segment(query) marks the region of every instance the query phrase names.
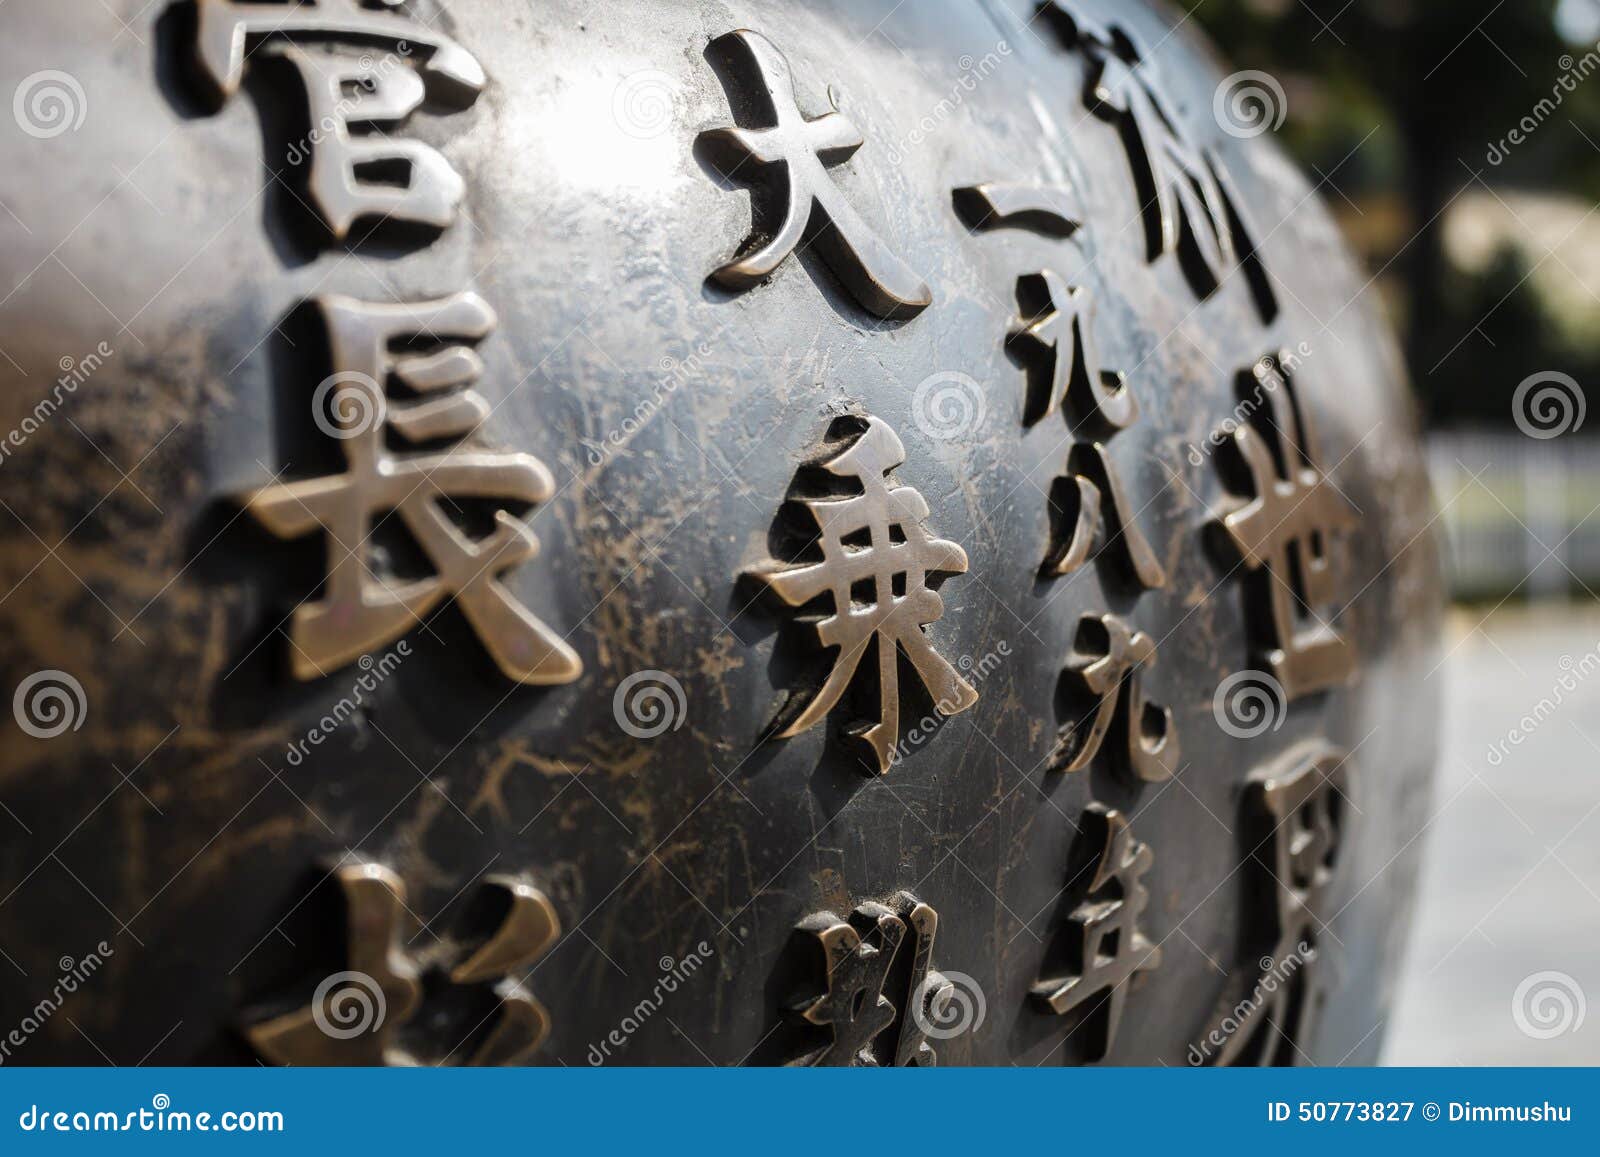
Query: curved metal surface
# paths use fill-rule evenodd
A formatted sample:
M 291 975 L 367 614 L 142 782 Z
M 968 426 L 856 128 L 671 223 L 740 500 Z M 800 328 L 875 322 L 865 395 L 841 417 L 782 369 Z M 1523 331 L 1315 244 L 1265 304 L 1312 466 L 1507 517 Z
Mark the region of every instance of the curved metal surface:
M 1220 70 L 1190 25 L 1143 3 L 612 4 L 323 0 L 288 19 L 272 5 L 103 3 L 3 9 L 0 74 L 58 70 L 78 82 L 86 116 L 44 135 L 0 119 L 0 426 L 13 431 L 0 470 L 0 671 L 20 706 L 0 723 L 0 945 L 17 970 L 0 989 L 0 1031 L 33 1022 L 7 1061 L 592 1063 L 1158 1063 L 1373 1059 L 1406 922 L 1435 742 L 1434 651 L 1441 597 L 1421 455 L 1398 356 L 1327 213 L 1274 144 L 1227 135 L 1210 116 Z M 325 980 L 352 971 L 381 1024 L 352 1033 Z M 65 675 L 66 727 L 28 713 L 38 671 Z M 1269 699 L 1264 723 L 1237 712 L 1246 671 Z M 1239 1002 L 1292 1006 L 1264 1032 Z M 58 972 L 100 958 L 63 996 Z

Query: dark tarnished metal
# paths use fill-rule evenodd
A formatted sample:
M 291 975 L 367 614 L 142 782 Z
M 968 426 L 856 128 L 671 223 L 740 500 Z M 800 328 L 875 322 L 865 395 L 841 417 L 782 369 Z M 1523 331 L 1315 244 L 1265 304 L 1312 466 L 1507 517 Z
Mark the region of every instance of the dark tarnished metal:
M 56 68 L 82 84 L 82 125 L 48 137 L 0 121 L 0 692 L 0 944 L 0 1060 L 11 1063 L 1034 1064 L 1372 1060 L 1410 901 L 1433 752 L 1440 591 L 1423 468 L 1398 356 L 1328 215 L 1270 138 L 1235 139 L 1209 117 L 1220 74 L 1189 20 L 1146 2 L 755 0 L 737 6 L 445 0 L 105 3 L 4 5 L 0 77 Z M 1281 681 L 1285 711 L 1253 735 L 1227 721 L 1217 690 L 1251 674 Z M 1233 1013 L 1304 935 L 1309 945 L 1268 1030 Z M 47 998 L 62 962 L 95 951 L 100 967 L 56 1010 Z M 383 1000 L 382 1022 L 342 1036 L 357 990 Z M 1277 368 L 1233 372 L 1280 348 Z

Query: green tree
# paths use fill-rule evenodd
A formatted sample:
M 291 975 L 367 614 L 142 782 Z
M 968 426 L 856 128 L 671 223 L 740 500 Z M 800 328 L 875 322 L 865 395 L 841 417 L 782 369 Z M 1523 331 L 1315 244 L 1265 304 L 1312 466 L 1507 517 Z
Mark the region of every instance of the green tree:
M 1572 64 L 1595 46 L 1569 46 L 1558 33 L 1553 0 L 1186 0 L 1191 16 L 1207 28 L 1237 67 L 1262 69 L 1280 78 L 1290 95 L 1285 141 L 1301 160 L 1325 175 L 1338 167 L 1332 183 L 1358 203 L 1391 187 L 1401 192 L 1404 224 L 1389 253 L 1368 254 L 1383 263 L 1391 259 L 1403 282 L 1408 352 L 1414 379 L 1437 419 L 1456 416 L 1460 388 L 1462 335 L 1475 330 L 1480 318 L 1461 316 L 1468 300 L 1490 309 L 1526 291 L 1513 285 L 1508 297 L 1483 304 L 1484 293 L 1461 293 L 1447 261 L 1442 235 L 1446 210 L 1470 186 L 1541 188 L 1595 197 L 1600 190 L 1600 71 L 1573 84 Z M 1508 138 L 1533 124 L 1522 145 Z M 1559 105 L 1551 97 L 1567 74 Z M 1514 308 L 1519 315 L 1533 306 L 1519 299 Z M 1483 390 L 1481 373 L 1465 385 Z M 1490 273 L 1502 285 L 1503 266 Z

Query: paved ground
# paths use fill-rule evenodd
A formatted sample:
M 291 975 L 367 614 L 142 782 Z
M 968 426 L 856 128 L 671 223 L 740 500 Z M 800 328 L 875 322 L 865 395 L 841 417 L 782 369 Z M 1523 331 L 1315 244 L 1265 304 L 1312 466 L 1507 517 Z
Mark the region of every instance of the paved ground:
M 1494 613 L 1455 613 L 1448 641 L 1449 657 L 1436 677 L 1447 680 L 1443 749 L 1411 949 L 1389 1029 L 1385 1059 L 1390 1064 L 1546 1065 L 1600 1063 L 1600 606 Z

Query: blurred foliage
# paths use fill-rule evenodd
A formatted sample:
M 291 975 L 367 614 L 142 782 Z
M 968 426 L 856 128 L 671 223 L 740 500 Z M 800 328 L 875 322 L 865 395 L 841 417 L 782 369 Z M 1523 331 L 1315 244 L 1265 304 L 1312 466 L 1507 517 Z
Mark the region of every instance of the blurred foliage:
M 1413 379 L 1430 421 L 1440 425 L 1510 423 L 1510 395 L 1521 380 L 1535 371 L 1562 369 L 1592 390 L 1600 372 L 1600 212 L 1600 23 L 1599 0 L 1178 0 L 1211 33 L 1234 68 L 1268 71 L 1285 87 L 1289 116 L 1278 136 L 1299 159 L 1382 283 L 1404 335 Z M 1547 213 L 1531 226 L 1522 209 L 1529 194 L 1576 199 L 1572 229 L 1551 229 Z M 1445 242 L 1462 213 L 1469 233 L 1502 232 L 1479 262 L 1463 262 Z M 1521 144 L 1509 140 L 1514 128 L 1526 134 Z

